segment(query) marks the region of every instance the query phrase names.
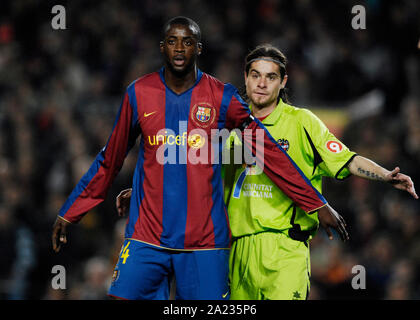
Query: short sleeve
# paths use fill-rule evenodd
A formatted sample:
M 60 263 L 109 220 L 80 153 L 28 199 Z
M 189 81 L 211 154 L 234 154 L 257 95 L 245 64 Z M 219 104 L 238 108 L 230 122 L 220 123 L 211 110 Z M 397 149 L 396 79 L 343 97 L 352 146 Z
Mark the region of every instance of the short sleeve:
M 352 151 L 343 143 L 332 134 L 323 122 L 313 113 L 309 110 L 305 109 L 299 109 L 299 118 L 305 130 L 305 133 L 313 144 L 322 160 L 320 168 L 325 175 L 341 180 L 346 178 L 351 174 L 347 166 L 350 161 L 356 156 L 356 153 Z

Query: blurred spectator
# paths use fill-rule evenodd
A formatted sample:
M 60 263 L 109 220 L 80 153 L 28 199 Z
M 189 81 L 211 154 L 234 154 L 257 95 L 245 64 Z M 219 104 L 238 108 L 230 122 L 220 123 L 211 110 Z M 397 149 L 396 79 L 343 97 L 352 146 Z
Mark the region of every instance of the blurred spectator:
M 72 286 L 69 296 L 69 299 L 74 300 L 100 300 L 107 299 L 107 291 L 109 287 L 111 279 L 112 271 L 106 258 L 100 257 L 91 257 L 85 264 L 83 270 L 83 277 L 78 284 Z

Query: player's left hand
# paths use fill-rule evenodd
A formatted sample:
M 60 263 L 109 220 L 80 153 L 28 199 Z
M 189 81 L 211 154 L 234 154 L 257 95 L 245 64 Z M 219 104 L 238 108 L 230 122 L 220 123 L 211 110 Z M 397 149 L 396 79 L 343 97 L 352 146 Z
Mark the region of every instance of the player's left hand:
M 385 176 L 385 181 L 389 182 L 390 183 L 397 189 L 401 190 L 406 191 L 412 195 L 415 199 L 419 198 L 415 191 L 414 184 L 409 176 L 408 176 L 404 174 L 400 173 L 400 169 L 401 168 L 397 167 L 393 170 L 389 173 L 389 174 Z
M 130 203 L 131 193 L 132 195 L 132 190 L 131 188 L 121 191 L 119 194 L 116 198 L 116 207 L 118 214 L 120 217 L 124 216 L 129 207 Z
M 53 250 L 57 253 L 59 252 L 62 246 L 63 245 L 67 243 L 67 234 L 66 230 L 68 225 L 70 225 L 70 223 L 66 221 L 58 216 L 57 216 L 56 220 L 53 226 L 52 236 L 52 240 Z
M 346 229 L 346 224 L 343 217 L 336 212 L 328 203 L 327 205 L 323 207 L 318 210 L 318 217 L 320 224 L 326 232 L 330 240 L 333 240 L 333 236 L 330 228 L 332 228 L 338 232 L 343 242 L 348 241 L 349 239 L 349 235 Z

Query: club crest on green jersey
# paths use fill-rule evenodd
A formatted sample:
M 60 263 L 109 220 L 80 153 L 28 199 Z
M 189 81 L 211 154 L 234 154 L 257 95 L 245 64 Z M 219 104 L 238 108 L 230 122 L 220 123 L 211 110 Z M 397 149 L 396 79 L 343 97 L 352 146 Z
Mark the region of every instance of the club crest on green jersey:
M 289 141 L 286 139 L 278 139 L 277 141 L 282 148 L 287 152 L 289 149 Z

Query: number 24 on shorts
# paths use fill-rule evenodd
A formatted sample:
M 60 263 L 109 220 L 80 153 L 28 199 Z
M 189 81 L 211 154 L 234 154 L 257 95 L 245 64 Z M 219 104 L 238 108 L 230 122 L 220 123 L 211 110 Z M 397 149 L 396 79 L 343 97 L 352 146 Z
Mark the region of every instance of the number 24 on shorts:
M 125 264 L 126 262 L 126 260 L 129 256 L 129 251 L 128 247 L 130 244 L 130 240 L 123 249 L 122 247 L 122 252 L 120 256 L 121 260 L 122 258 L 122 263 Z

